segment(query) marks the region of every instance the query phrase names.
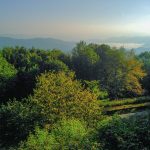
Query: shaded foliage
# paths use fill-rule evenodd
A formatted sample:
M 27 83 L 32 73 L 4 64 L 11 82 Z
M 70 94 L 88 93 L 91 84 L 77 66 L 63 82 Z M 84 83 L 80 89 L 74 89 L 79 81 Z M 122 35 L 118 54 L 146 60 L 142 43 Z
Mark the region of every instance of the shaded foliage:
M 137 119 L 123 120 L 114 118 L 108 121 L 106 120 L 100 123 L 97 135 L 96 132 L 97 122 L 103 118 L 102 113 L 101 101 L 97 100 L 108 98 L 132 97 L 144 94 L 149 94 L 150 90 L 149 84 L 150 70 L 150 53 L 146 52 L 136 57 L 133 51 L 127 51 L 123 48 L 113 48 L 107 45 L 87 44 L 82 41 L 76 45 L 71 54 L 66 54 L 59 50 L 55 49 L 53 50 L 27 49 L 23 47 L 7 48 L 3 48 L 0 54 L 0 99 L 3 103 L 0 107 L 0 115 L 1 147 L 7 149 L 11 146 L 16 146 L 20 141 L 25 140 L 20 146 L 19 149 L 90 149 L 117 149 L 121 150 L 128 149 L 149 149 L 150 136 L 149 134 L 150 124 L 148 119 Z M 131 103 L 131 101 L 120 102 L 112 101 L 112 103 L 103 105 L 104 107 L 108 105 L 120 105 L 124 103 Z M 136 100 L 132 100 L 132 103 L 136 103 Z M 39 125 L 39 128 L 34 128 Z M 76 72 L 68 70 L 71 69 Z M 25 97 L 28 99 L 21 99 Z
M 0 130 L 1 131 L 0 142 L 2 147 L 4 146 L 8 147 L 11 145 L 17 145 L 18 142 L 20 142 L 20 140 L 24 140 L 28 135 L 31 130 L 32 132 L 36 124 L 37 125 L 41 125 L 42 123 L 42 119 L 38 112 L 39 112 L 37 108 L 32 105 L 28 102 L 21 102 L 16 101 L 12 102 L 8 102 L 6 105 L 1 105 L 0 110 L 0 123 L 1 121 Z
M 98 142 L 100 142 L 102 146 L 103 149 L 114 150 L 133 150 L 146 149 L 146 150 L 150 149 L 150 144 L 149 146 L 150 140 L 150 118 L 142 118 L 136 117 L 138 118 L 122 119 L 113 117 L 112 119 L 104 120 L 104 121 L 100 123 L 98 133 Z
M 138 57 L 140 61 L 141 60 L 143 63 L 144 64 L 143 69 L 146 71 L 147 75 L 148 76 L 145 76 L 143 81 L 142 82 L 143 86 L 148 94 L 150 94 L 150 52 L 145 52 L 141 53 Z
M 16 68 L 18 72 L 16 75 L 16 86 L 14 87 L 15 91 L 14 92 L 14 96 L 19 99 L 19 98 L 23 98 L 28 96 L 28 95 L 33 93 L 33 90 L 35 86 L 36 76 L 46 71 L 66 71 L 68 70 L 68 66 L 64 63 L 68 63 L 69 65 L 69 56 L 65 55 L 62 51 L 58 50 L 50 50 L 44 51 L 46 50 L 40 50 L 32 48 L 33 49 L 27 49 L 23 47 L 17 47 L 13 48 L 4 48 L 1 53 L 6 60 Z
M 76 73 L 77 77 L 77 78 L 85 80 L 89 80 L 94 79 L 95 72 L 94 67 L 95 63 L 98 61 L 99 57 L 93 50 L 94 49 L 91 49 L 88 45 L 87 46 L 85 42 L 81 41 L 81 42 L 77 44 L 75 48 L 73 49 L 72 56 L 72 65 L 74 66 L 72 66 Z
M 143 90 L 141 86 L 140 81 L 145 75 L 145 73 L 142 69 L 142 63 L 136 59 L 135 55 L 132 50 L 128 52 L 123 48 L 118 49 L 116 48 L 111 48 L 110 46 L 106 45 L 102 45 L 90 44 L 88 45 L 84 42 L 79 42 L 73 51 L 72 58 L 73 70 L 75 70 L 78 79 L 87 80 L 99 80 L 100 82 L 100 87 L 104 90 L 108 91 L 108 93 L 111 98 L 126 97 L 131 97 L 143 94 Z
M 17 71 L 12 65 L 7 62 L 5 58 L 4 59 L 0 53 L 0 102 L 3 103 L 1 102 L 6 102 L 8 99 L 13 97 L 13 92 L 14 90 L 16 77 Z

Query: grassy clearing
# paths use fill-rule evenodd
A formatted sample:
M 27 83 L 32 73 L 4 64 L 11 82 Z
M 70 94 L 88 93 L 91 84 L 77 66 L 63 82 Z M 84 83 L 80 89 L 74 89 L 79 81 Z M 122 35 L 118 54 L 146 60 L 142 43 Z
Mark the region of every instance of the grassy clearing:
M 147 97 L 143 97 L 133 98 L 124 99 L 118 100 L 114 100 L 110 101 L 106 100 L 100 101 L 100 105 L 102 105 L 104 107 L 108 107 L 119 106 L 131 104 L 139 104 L 147 102 L 150 102 L 150 98 L 148 95 Z
M 137 97 L 139 98 L 127 99 L 117 100 L 107 101 L 109 100 L 100 101 L 100 105 L 104 107 L 104 109 L 103 113 L 106 114 L 110 115 L 115 113 L 119 114 L 123 114 L 135 112 L 148 109 L 149 111 L 150 107 L 150 97 Z
M 120 114 L 135 113 L 141 111 L 143 111 L 150 110 L 150 103 L 145 103 L 147 104 L 135 105 L 130 106 L 132 105 L 123 106 L 119 107 L 121 106 L 114 108 L 104 109 L 103 113 L 109 115 L 116 114 Z
M 108 111 L 114 111 L 126 109 L 137 108 L 141 107 L 139 108 L 144 107 L 150 107 L 150 102 L 145 102 L 147 103 L 134 104 L 135 105 L 132 104 L 124 105 L 112 107 L 109 107 L 104 110 Z

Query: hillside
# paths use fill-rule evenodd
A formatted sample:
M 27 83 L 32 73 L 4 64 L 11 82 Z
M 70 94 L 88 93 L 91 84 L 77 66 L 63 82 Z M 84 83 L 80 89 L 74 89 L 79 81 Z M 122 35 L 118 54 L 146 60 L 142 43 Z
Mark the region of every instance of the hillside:
M 34 48 L 47 49 L 60 49 L 64 51 L 68 51 L 72 50 L 72 49 L 75 45 L 75 43 L 74 42 L 70 42 L 57 39 L 49 38 L 36 38 L 24 39 L 20 39 L 5 37 L 0 37 L 0 48 L 4 47 L 8 46 L 6 47 L 13 46 L 11 47 L 19 46 L 23 46 L 29 48 L 36 47 Z
M 60 49 L 64 51 L 71 51 L 77 42 L 65 41 L 59 39 L 51 38 L 18 38 L 4 37 L 0 37 L 0 48 L 12 46 L 12 47 L 19 46 L 23 46 L 27 48 L 31 48 L 33 47 L 41 49 Z M 110 38 L 101 38 L 99 41 L 98 39 L 92 40 L 87 40 L 86 39 L 87 43 L 95 42 L 93 43 L 101 44 L 105 43 L 113 47 L 113 46 L 120 47 L 122 46 L 126 48 L 127 49 L 131 49 L 133 48 L 137 54 L 138 54 L 145 51 L 150 51 L 150 47 L 149 40 L 150 42 L 150 37 L 114 37 Z

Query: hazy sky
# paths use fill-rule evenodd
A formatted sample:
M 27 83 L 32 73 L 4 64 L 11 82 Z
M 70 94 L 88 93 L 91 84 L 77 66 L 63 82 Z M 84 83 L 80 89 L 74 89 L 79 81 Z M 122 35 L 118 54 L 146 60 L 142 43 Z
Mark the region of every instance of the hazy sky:
M 0 34 L 11 34 L 15 35 L 16 34 L 30 36 L 40 36 L 44 37 L 46 36 L 63 39 L 77 40 L 82 39 L 97 39 L 102 37 L 123 36 L 150 35 L 150 0 L 0 0 Z

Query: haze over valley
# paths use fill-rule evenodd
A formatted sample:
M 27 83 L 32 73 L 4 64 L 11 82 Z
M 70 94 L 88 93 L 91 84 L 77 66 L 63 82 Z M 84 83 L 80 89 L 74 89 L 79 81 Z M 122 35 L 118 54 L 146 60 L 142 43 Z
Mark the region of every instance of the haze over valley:
M 0 48 L 7 47 L 24 46 L 22 47 L 33 48 L 31 47 L 42 49 L 60 49 L 67 52 L 71 51 L 74 47 L 79 41 L 70 41 L 46 37 L 39 37 L 35 38 L 35 37 L 30 38 L 28 37 L 24 38 L 20 36 L 12 35 L 9 38 L 8 36 L 10 35 L 2 35 L 4 36 L 0 36 Z M 150 43 L 149 45 L 150 37 L 148 36 L 144 37 L 113 37 L 109 38 L 91 39 L 82 39 L 88 43 L 105 44 L 107 44 L 113 47 L 123 47 L 127 49 L 134 49 L 136 53 L 138 53 L 146 51 L 150 51 Z

